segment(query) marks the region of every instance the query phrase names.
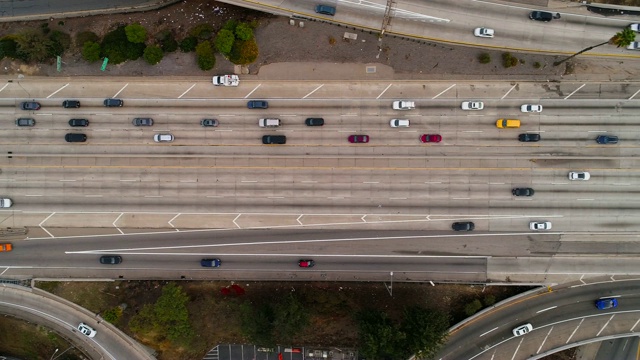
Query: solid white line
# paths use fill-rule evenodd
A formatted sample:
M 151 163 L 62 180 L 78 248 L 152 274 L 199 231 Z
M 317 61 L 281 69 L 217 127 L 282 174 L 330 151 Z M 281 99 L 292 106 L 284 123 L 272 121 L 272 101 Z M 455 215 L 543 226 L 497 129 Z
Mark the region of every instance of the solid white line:
M 197 181 L 195 180 L 180 180 L 181 183 L 194 183 Z
M 241 183 L 257 183 L 257 181 L 242 180 Z
M 218 195 L 208 195 L 205 197 L 210 198 L 221 198 L 224 196 Z
M 304 183 L 317 183 L 317 181 L 313 181 L 304 180 L 300 182 Z
M 156 195 L 146 195 L 143 197 L 148 198 L 160 198 L 164 196 Z
M 476 130 L 466 130 L 468 131 L 464 131 L 462 132 L 469 133 L 481 133 L 484 131 Z
M 612 185 L 621 186 L 629 186 L 632 184 L 628 183 L 612 183 Z
M 1 89 L 0 87 L 0 92 L 4 90 L 9 84 L 9 83 L 5 84 Z
M 489 183 L 489 185 L 503 185 L 506 183 Z
M 552 309 L 557 308 L 557 306 L 553 306 L 551 307 L 537 311 L 536 313 L 538 314 Z
M 590 198 L 591 199 L 587 198 L 579 198 L 575 200 L 580 201 L 593 201 L 596 199 Z
M 77 180 L 67 179 L 61 179 L 57 181 L 64 182 L 74 182 Z
M 309 93 L 302 98 L 305 99 L 309 96 L 311 95 L 324 86 L 324 84 L 321 84 L 321 85 L 317 87 L 317 88 L 313 90 Z
M 68 83 L 66 84 L 57 90 L 53 92 L 53 93 L 46 97 L 48 99 L 50 98 L 57 93 L 65 88 L 71 84 Z
M 524 336 L 523 338 L 521 338 L 519 343 L 518 344 L 518 345 L 515 350 L 511 359 L 512 360 L 514 360 L 516 356 L 516 355 L 518 352 L 520 347 L 524 340 Z
M 405 200 L 408 198 L 389 198 L 389 200 Z
M 630 330 L 632 332 L 634 332 L 635 327 L 640 323 L 640 319 L 638 319 L 634 324 Z
M 578 91 L 587 84 L 583 84 L 583 85 L 579 87 L 571 93 L 564 98 L 565 100 L 572 96 L 572 95 Z
M 582 318 L 580 322 L 576 327 L 567 340 L 565 344 L 569 343 L 569 342 L 580 327 L 583 322 L 585 319 L 586 318 Z
M 380 182 L 374 181 L 367 181 L 363 182 L 363 184 L 377 184 Z
M 195 84 L 194 84 L 190 87 L 179 96 L 178 95 L 178 99 L 182 98 L 185 95 L 194 87 L 197 85 Z
M 598 133 L 605 132 L 605 133 L 608 131 L 602 130 L 591 130 L 587 132 L 592 133 Z
M 258 84 L 255 88 L 244 97 L 245 99 L 247 98 L 261 86 L 261 84 Z
M 438 98 L 438 97 L 446 92 L 452 88 L 456 86 L 456 84 L 454 84 L 450 86 L 449 87 L 433 97 L 432 99 L 434 99 Z
M 85 197 L 103 197 L 103 195 L 85 195 Z
M 453 200 L 468 200 L 471 198 L 467 197 L 465 198 L 453 198 Z
M 478 336 L 481 337 L 496 330 L 497 329 L 499 328 L 497 327 L 494 328 L 486 332 L 481 334 L 481 335 Z
M 134 182 L 139 180 L 136 179 L 122 179 L 118 181 L 125 182 Z
M 430 182 L 423 182 L 426 184 L 442 184 L 442 182 L 432 181 Z
M 272 199 L 282 199 L 286 197 L 281 196 L 271 196 L 267 198 Z
M 376 97 L 376 101 L 377 100 L 394 84 L 390 84 Z
M 26 197 L 41 197 L 44 195 L 38 194 L 25 194 Z
M 540 345 L 536 354 L 540 353 L 540 352 L 542 348 L 546 342 L 553 329 L 553 326 L 551 326 L 548 332 Z
M 502 100 L 507 96 L 508 96 L 510 92 L 512 92 L 515 88 L 515 87 L 519 85 L 520 84 L 514 84 L 505 94 L 501 99 Z
M 628 100 L 632 100 L 640 91 L 640 90 L 637 90 L 632 96 L 628 98 Z M 4 88 L 3 87 L 2 89 L 0 89 L 1 92 L 3 88 L 4 90 Z
M 2 181 L 13 182 L 17 180 L 15 179 L 0 179 L 0 181 Z
M 596 335 L 596 337 L 600 336 L 600 335 L 605 329 L 611 321 L 615 316 L 615 314 L 612 314 L 608 321 L 604 324 L 600 330 Z
M 129 85 L 128 83 L 126 84 L 115 94 L 114 94 L 113 98 L 115 98 Z

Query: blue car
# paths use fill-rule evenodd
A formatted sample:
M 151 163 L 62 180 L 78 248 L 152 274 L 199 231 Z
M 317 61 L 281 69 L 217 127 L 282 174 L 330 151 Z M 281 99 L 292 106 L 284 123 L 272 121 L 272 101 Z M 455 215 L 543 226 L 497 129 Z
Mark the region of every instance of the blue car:
M 252 101 L 248 101 L 247 106 L 250 109 L 267 109 L 268 107 L 268 102 L 263 100 L 250 100 Z
M 336 12 L 336 8 L 332 6 L 324 5 L 317 5 L 315 9 L 315 12 L 321 14 L 332 16 L 334 16 Z
M 603 135 L 599 135 L 596 139 L 596 142 L 599 144 L 617 144 L 618 142 L 618 137 L 616 136 Z
M 596 307 L 600 310 L 604 310 L 608 309 L 615 308 L 618 306 L 618 300 L 615 298 L 603 298 L 602 299 L 598 299 L 595 303 Z
M 202 259 L 201 262 L 201 266 L 204 267 L 220 267 L 221 263 L 221 260 L 216 258 L 212 258 L 214 259 Z

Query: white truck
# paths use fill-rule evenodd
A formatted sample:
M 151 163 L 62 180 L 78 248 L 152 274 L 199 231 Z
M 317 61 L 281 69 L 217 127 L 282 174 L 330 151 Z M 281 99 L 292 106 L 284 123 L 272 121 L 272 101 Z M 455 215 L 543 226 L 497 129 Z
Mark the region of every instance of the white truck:
M 239 84 L 239 76 L 237 75 L 222 75 L 220 76 L 213 76 L 212 81 L 213 85 L 218 86 L 238 86 Z
M 394 110 L 408 110 L 415 109 L 415 103 L 416 102 L 403 100 L 393 101 L 393 106 L 392 106 Z
M 274 118 L 261 118 L 263 119 L 259 119 L 258 125 L 260 126 L 258 127 L 279 127 L 281 124 L 280 119 Z

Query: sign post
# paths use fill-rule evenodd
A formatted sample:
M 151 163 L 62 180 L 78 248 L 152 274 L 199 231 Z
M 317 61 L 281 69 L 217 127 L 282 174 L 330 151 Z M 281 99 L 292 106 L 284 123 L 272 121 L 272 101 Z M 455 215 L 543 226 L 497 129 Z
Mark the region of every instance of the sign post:
M 108 58 L 104 58 L 104 59 L 103 63 L 101 67 L 101 71 L 105 71 L 109 59 Z
M 57 56 L 57 72 L 60 72 L 61 70 L 61 57 L 59 56 Z

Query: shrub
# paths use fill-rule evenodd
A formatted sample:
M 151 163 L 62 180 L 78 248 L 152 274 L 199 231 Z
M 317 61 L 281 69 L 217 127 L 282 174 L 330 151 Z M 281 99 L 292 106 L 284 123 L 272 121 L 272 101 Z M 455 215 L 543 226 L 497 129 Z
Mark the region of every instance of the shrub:
M 93 32 L 89 31 L 84 31 L 77 34 L 75 40 L 75 44 L 77 48 L 83 48 L 84 44 L 88 41 L 98 43 L 100 39 L 98 35 Z
M 46 35 L 47 34 L 51 31 L 51 30 L 48 23 L 42 23 L 40 27 L 41 27 L 42 33 Z
M 335 37 L 331 36 L 329 36 L 329 44 L 331 45 L 335 45 L 337 41 Z
M 15 40 L 10 36 L 6 36 L 0 39 L 0 59 L 5 58 L 3 57 L 17 58 L 17 44 Z
M 147 36 L 147 31 L 141 24 L 135 23 L 137 24 L 131 24 L 126 26 L 125 29 L 126 36 L 128 41 L 132 43 L 145 43 Z
M 110 62 L 114 64 L 118 64 L 128 60 L 134 60 L 140 58 L 143 54 L 145 46 L 143 43 L 129 43 L 124 26 L 121 26 L 105 35 L 101 45 L 102 51 L 101 55 L 104 57 L 108 57 Z
M 161 61 L 163 57 L 163 52 L 162 50 L 159 46 L 153 45 L 149 46 L 147 46 L 144 51 L 143 57 L 145 61 L 151 65 L 153 65 L 157 64 Z
M 244 65 L 249 64 L 255 61 L 259 55 L 257 43 L 256 43 L 254 39 L 247 41 L 243 41 L 239 40 L 235 41 L 230 54 L 229 59 L 235 64 Z
M 196 38 L 200 40 L 210 40 L 213 35 L 213 30 L 214 32 L 213 26 L 208 23 L 204 23 L 196 26 L 192 29 L 189 31 L 189 35 Z
M 91 63 L 99 60 L 101 51 L 100 44 L 90 41 L 88 41 L 84 43 L 82 50 L 82 57 L 87 61 Z
M 196 46 L 197 63 L 200 69 L 204 70 L 208 70 L 212 69 L 215 65 L 215 56 L 210 41 L 204 41 Z
M 541 63 L 536 61 L 535 63 L 534 61 L 534 65 L 533 63 L 534 68 L 538 69 L 542 67 Z
M 495 296 L 490 294 L 488 295 L 486 295 L 483 301 L 485 307 L 491 306 L 495 304 L 496 300 Z
M 49 49 L 49 53 L 52 57 L 55 56 L 62 55 L 66 50 L 70 48 L 71 44 L 71 37 L 69 34 L 62 32 L 58 30 L 52 30 L 48 36 L 51 42 Z
M 479 53 L 478 59 L 481 64 L 486 64 L 491 62 L 491 59 L 490 54 L 486 53 L 481 53 L 480 55 Z
M 178 43 L 175 39 L 173 32 L 169 30 L 166 30 L 159 35 L 160 45 L 161 49 L 166 53 L 175 52 L 178 48 Z
M 235 32 L 235 29 L 239 23 L 238 21 L 234 19 L 229 19 L 222 27 L 222 29 L 225 29 L 231 31 L 232 33 Z
M 474 314 L 479 311 L 482 307 L 482 303 L 477 299 L 476 299 L 470 303 L 466 304 L 464 309 L 466 316 L 470 316 Z
M 239 23 L 236 27 L 234 32 L 237 39 L 243 40 L 245 41 L 253 39 L 254 36 L 253 31 L 249 24 L 242 22 L 244 23 Z
M 214 45 L 217 51 L 228 57 L 232 49 L 235 38 L 233 34 L 230 30 L 225 29 L 221 29 L 218 33 L 214 41 Z
M 118 306 L 107 310 L 103 312 L 102 317 L 104 320 L 114 324 L 119 320 L 122 315 L 123 311 L 121 307 Z
M 180 48 L 182 52 L 193 52 L 198 44 L 198 41 L 196 37 L 189 36 L 181 41 L 179 45 Z
M 16 34 L 14 38 L 17 45 L 16 54 L 19 59 L 29 62 L 41 62 L 50 58 L 49 50 L 51 47 L 51 40 L 48 38 L 40 31 L 30 28 L 31 29 L 26 29 Z
M 61 20 L 61 21 L 58 22 L 59 27 L 60 26 L 64 26 L 65 22 Z
M 503 66 L 506 68 L 512 67 L 517 65 L 518 63 L 518 59 L 510 54 L 510 53 L 507 52 L 502 54 L 503 62 Z

